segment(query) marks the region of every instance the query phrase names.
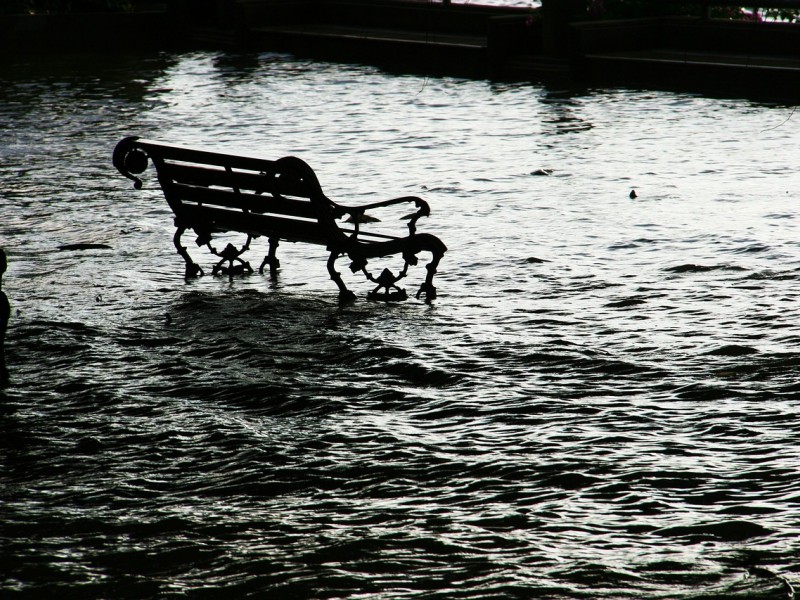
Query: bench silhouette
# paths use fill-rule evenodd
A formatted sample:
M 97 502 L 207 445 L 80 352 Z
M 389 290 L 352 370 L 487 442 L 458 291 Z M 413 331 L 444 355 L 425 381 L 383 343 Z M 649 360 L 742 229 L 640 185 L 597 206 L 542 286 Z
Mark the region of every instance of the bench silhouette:
M 297 157 L 285 157 L 274 161 L 189 148 L 131 136 L 120 140 L 113 153 L 113 165 L 140 189 L 143 183 L 139 177 L 148 167 L 148 158 L 154 164 L 162 191 L 175 216 L 176 232 L 172 241 L 186 264 L 185 276 L 189 278 L 204 274 L 180 241 L 187 228 L 195 231 L 197 246 L 205 246 L 219 258 L 211 274 L 229 274 L 250 273 L 254 270 L 242 257 L 253 239 L 263 236 L 269 240 L 268 252 L 259 269 L 262 274 L 268 265 L 271 278 L 276 278 L 280 262 L 275 254 L 280 240 L 324 245 L 329 252 L 327 267 L 331 278 L 338 286 L 340 300 L 351 300 L 355 298 L 335 269 L 335 261 L 345 254 L 350 260 L 352 273 L 362 271 L 367 279 L 377 284 L 367 297 L 382 300 L 403 300 L 408 296 L 397 284 L 418 261 L 417 254 L 426 251 L 432 255 L 426 267 L 427 275 L 415 296 L 429 301 L 437 297 L 433 279 L 440 261 L 447 248 L 435 235 L 416 232 L 417 220 L 430 214 L 428 203 L 418 197 L 408 196 L 357 206 L 344 206 L 326 197 L 312 168 Z M 408 235 L 396 236 L 364 230 L 367 223 L 378 220 L 366 215 L 366 211 L 400 204 L 413 204 L 417 210 L 408 216 Z M 377 277 L 367 270 L 368 260 L 400 254 L 405 264 L 397 275 L 385 268 Z M 248 237 L 240 249 L 229 243 L 223 250 L 217 250 L 212 244 L 215 234 L 238 231 Z

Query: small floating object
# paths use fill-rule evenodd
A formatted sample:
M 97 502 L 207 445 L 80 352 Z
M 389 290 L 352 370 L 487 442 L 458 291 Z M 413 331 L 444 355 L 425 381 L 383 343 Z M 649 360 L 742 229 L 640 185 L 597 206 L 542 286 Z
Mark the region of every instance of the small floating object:
M 76 451 L 81 454 L 94 454 L 100 452 L 104 447 L 103 443 L 95 437 L 87 437 L 80 439 L 76 445 Z
M 696 525 L 668 527 L 654 530 L 652 534 L 668 537 L 687 537 L 695 541 L 714 539 L 732 542 L 745 540 L 755 537 L 762 537 L 772 534 L 772 530 L 753 522 L 740 520 L 732 520 Z
M 645 304 L 647 300 L 640 298 L 630 298 L 621 300 L 609 302 L 604 306 L 614 308 L 623 308 Z
M 548 176 L 552 174 L 554 170 L 550 169 L 535 169 L 537 170 L 531 172 L 531 175 L 536 176 Z
M 629 194 L 629 198 L 632 199 L 634 199 L 638 197 L 638 196 L 635 190 L 631 190 Z
M 59 246 L 59 251 L 79 251 L 97 249 L 111 249 L 111 246 L 105 244 L 93 243 L 78 243 L 74 244 L 68 244 Z
M 530 264 L 539 264 L 547 262 L 546 260 L 535 257 L 530 257 L 526 259 L 526 262 Z
M 668 272 L 679 273 L 698 273 L 712 271 L 721 267 L 711 266 L 698 265 L 691 263 L 679 265 L 663 269 Z
M 735 344 L 727 345 L 706 352 L 707 355 L 720 356 L 731 356 L 731 357 L 752 355 L 758 353 L 757 349 L 752 347 Z

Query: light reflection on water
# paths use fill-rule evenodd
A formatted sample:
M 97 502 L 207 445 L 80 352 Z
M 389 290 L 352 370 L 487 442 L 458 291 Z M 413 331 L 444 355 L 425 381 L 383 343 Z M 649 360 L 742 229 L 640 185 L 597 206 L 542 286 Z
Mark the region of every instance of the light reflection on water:
M 280 55 L 199 54 L 53 58 L 51 64 L 13 63 L 0 69 L 0 242 L 11 258 L 4 284 L 15 310 L 7 346 L 12 382 L 3 393 L 2 427 L 4 588 L 80 594 L 151 596 L 171 591 L 287 597 L 742 597 L 783 598 L 797 577 L 798 291 L 797 150 L 792 108 L 640 90 L 577 90 L 388 74 L 372 68 L 301 61 Z M 171 216 L 153 180 L 137 192 L 110 165 L 110 152 L 121 137 L 132 134 L 271 157 L 298 154 L 315 167 L 329 196 L 347 203 L 417 193 L 430 201 L 433 213 L 420 229 L 438 234 L 449 247 L 437 277 L 440 298 L 433 303 L 337 305 L 321 248 L 283 244 L 281 281 L 275 286 L 259 276 L 186 282 L 171 243 Z M 109 244 L 112 249 L 60 253 L 59 245 L 89 241 Z
M 540 7 L 542 3 L 538 0 L 481 0 L 477 1 L 471 0 L 452 0 L 452 4 L 471 5 L 495 6 L 504 7 L 522 7 L 527 8 Z

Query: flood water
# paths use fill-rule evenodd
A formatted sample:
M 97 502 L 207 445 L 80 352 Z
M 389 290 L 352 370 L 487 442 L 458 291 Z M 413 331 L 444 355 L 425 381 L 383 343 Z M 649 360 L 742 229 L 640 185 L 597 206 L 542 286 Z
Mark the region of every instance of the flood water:
M 790 598 L 800 576 L 800 348 L 800 148 L 794 107 L 631 89 L 571 89 L 385 73 L 375 68 L 313 62 L 272 54 L 199 53 L 108 56 L 64 56 L 13 61 L 0 67 L 0 243 L 10 258 L 3 284 L 13 310 L 5 348 L 11 382 L 0 392 L 1 590 L 34 597 L 495 598 Z M 325 248 L 283 243 L 279 282 L 260 275 L 183 279 L 183 263 L 172 247 L 173 218 L 150 171 L 141 191 L 112 169 L 110 152 L 126 134 L 273 158 L 295 154 L 313 165 L 329 197 L 346 204 L 420 194 L 433 208 L 418 230 L 437 234 L 449 247 L 437 274 L 438 299 L 389 304 L 364 299 L 372 285 L 342 269 L 360 300 L 341 306 L 325 267 Z M 418 265 L 404 282 L 412 292 L 425 275 Z M 207 273 L 214 261 L 185 241 Z M 259 263 L 265 246 L 257 239 L 249 260 Z M 87 243 L 108 247 L 79 250 L 70 245 Z

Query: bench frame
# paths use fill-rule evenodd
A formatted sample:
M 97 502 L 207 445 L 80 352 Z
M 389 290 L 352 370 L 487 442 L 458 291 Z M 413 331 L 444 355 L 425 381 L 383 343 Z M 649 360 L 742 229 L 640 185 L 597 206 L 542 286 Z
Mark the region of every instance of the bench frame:
M 175 216 L 176 231 L 173 240 L 177 252 L 186 262 L 186 279 L 204 275 L 203 269 L 193 260 L 180 238 L 190 228 L 197 236 L 196 245 L 205 246 L 220 259 L 212 268 L 212 274 L 226 274 L 230 277 L 255 271 L 241 256 L 249 249 L 252 240 L 261 236 L 268 237 L 269 249 L 259 268 L 261 274 L 268 265 L 271 278 L 276 280 L 280 262 L 275 254 L 280 240 L 324 245 L 330 253 L 327 266 L 331 279 L 338 285 L 340 300 L 352 300 L 356 297 L 346 286 L 335 266 L 336 260 L 345 254 L 351 260 L 350 269 L 353 273 L 361 271 L 367 279 L 377 284 L 367 297 L 378 300 L 404 300 L 408 296 L 397 284 L 418 261 L 417 254 L 423 251 L 431 252 L 431 261 L 426 265 L 427 276 L 415 296 L 430 301 L 437 297 L 433 279 L 440 261 L 447 248 L 436 236 L 415 231 L 418 218 L 429 216 L 430 208 L 422 198 L 408 196 L 357 206 L 345 206 L 326 198 L 313 169 L 298 157 L 284 157 L 276 161 L 189 148 L 131 136 L 121 140 L 113 151 L 113 164 L 121 174 L 132 180 L 136 189 L 142 189 L 142 180 L 137 176 L 146 171 L 150 160 L 154 164 L 163 193 Z M 412 202 L 418 210 L 402 218 L 407 219 L 409 235 L 402 237 L 362 231 L 362 225 L 373 220 L 364 211 Z M 369 259 L 400 254 L 406 263 L 397 275 L 385 268 L 376 278 L 366 269 Z M 212 244 L 215 233 L 240 232 L 248 237 L 240 249 L 229 243 L 219 252 Z

